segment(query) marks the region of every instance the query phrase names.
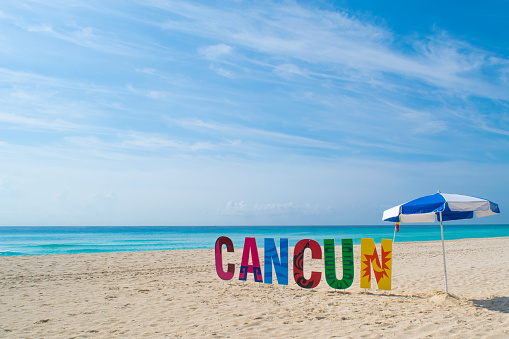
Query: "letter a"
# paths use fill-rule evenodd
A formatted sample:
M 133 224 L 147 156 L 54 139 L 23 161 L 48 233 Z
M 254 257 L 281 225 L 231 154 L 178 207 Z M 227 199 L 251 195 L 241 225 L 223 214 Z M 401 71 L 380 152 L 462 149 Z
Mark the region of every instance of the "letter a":
M 324 239 L 324 250 L 325 272 L 326 280 L 329 286 L 335 289 L 347 289 L 352 285 L 354 277 L 354 268 L 353 245 L 353 239 L 342 239 L 342 252 L 343 272 L 343 276 L 341 280 L 338 280 L 336 276 L 336 268 L 335 261 L 336 263 L 335 252 L 334 239 Z
M 265 238 L 264 241 L 265 252 L 264 269 L 264 279 L 266 284 L 272 284 L 272 263 L 274 263 L 274 267 L 278 284 L 283 285 L 288 285 L 288 238 L 280 238 L 280 260 L 277 253 L 277 249 L 273 238 Z
M 366 238 L 361 238 L 361 267 L 360 288 L 371 288 L 371 268 L 372 266 L 378 288 L 382 290 L 391 290 L 391 279 L 392 257 L 392 240 L 388 239 L 381 239 L 381 247 L 382 251 L 381 262 L 376 249 L 374 239 Z
M 240 270 L 239 279 L 244 281 L 247 280 L 247 273 L 253 273 L 254 275 L 255 282 L 263 282 L 262 277 L 260 264 L 256 242 L 255 238 L 246 237 L 245 240 Z M 253 265 L 249 265 L 249 260 L 250 253 L 251 253 L 252 260 Z

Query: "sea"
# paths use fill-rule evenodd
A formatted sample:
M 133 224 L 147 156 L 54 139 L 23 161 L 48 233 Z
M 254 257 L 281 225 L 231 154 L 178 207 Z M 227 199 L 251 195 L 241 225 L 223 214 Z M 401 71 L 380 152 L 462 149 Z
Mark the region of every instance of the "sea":
M 369 226 L 111 226 L 107 227 L 103 226 L 4 226 L 0 227 L 0 256 L 31 255 L 44 255 L 113 252 L 194 249 L 213 249 L 218 236 L 227 236 L 232 240 L 236 248 L 243 247 L 245 237 L 255 237 L 259 247 L 263 247 L 264 238 L 275 238 L 277 244 L 279 238 L 288 238 L 291 247 L 302 239 L 314 239 L 323 245 L 323 239 L 335 239 L 338 244 L 343 239 L 353 239 L 354 244 L 360 244 L 361 238 L 373 238 L 378 243 L 383 239 L 393 239 L 395 230 L 394 225 Z M 509 237 L 509 224 L 498 224 L 496 225 L 444 225 L 444 239 L 449 240 L 470 238 Z M 395 242 L 424 241 L 441 240 L 440 224 L 422 226 L 402 225 L 395 236 Z

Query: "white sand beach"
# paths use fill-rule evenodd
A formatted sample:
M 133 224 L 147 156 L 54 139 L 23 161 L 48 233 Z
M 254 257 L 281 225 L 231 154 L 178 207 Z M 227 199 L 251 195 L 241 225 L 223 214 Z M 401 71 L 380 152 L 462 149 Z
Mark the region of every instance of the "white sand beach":
M 392 291 L 377 291 L 374 286 L 367 292 L 359 287 L 359 246 L 355 246 L 355 279 L 352 287 L 344 291 L 334 290 L 327 285 L 324 276 L 318 287 L 311 290 L 301 289 L 293 280 L 291 272 L 288 286 L 255 283 L 250 273 L 246 283 L 238 280 L 242 248 L 237 248 L 234 254 L 223 251 L 224 261 L 237 263 L 235 276 L 230 282 L 223 281 L 216 274 L 213 250 L 188 250 L 91 254 L 2 257 L 0 275 L 0 338 L 107 338 L 116 336 L 127 337 L 210 337 L 253 338 L 262 336 L 279 337 L 358 337 L 373 338 L 384 337 L 407 338 L 440 337 L 472 338 L 477 337 L 509 338 L 509 238 L 492 238 L 445 241 L 450 295 L 445 295 L 441 242 L 395 243 L 393 249 Z M 307 257 L 305 272 L 323 270 L 323 260 L 312 260 Z M 339 246 L 336 251 L 339 278 L 341 259 Z

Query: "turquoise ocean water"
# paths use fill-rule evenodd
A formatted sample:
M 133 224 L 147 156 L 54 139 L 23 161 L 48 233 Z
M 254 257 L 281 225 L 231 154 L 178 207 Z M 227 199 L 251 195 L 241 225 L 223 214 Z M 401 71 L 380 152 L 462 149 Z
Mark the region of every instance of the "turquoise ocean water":
M 289 238 L 290 246 L 294 246 L 297 241 L 307 238 L 314 239 L 323 245 L 323 239 L 335 239 L 337 243 L 344 238 L 352 238 L 355 244 L 360 244 L 360 238 L 374 238 L 378 244 L 382 238 L 393 239 L 394 225 L 383 226 L 249 226 L 222 227 L 212 226 L 182 227 L 123 227 L 119 226 L 111 227 L 92 226 L 88 227 L 63 227 L 59 226 L 49 227 L 0 227 L 0 256 L 87 253 L 186 249 L 213 248 L 218 237 L 223 235 L 231 238 L 236 248 L 243 247 L 244 238 L 248 236 L 256 238 L 258 246 L 262 247 L 264 238 L 275 238 L 277 243 L 279 238 Z M 509 237 L 509 225 L 444 225 L 444 238 L 448 240 L 468 238 Z M 441 240 L 439 223 L 434 225 L 416 226 L 402 225 L 396 236 L 396 242 Z

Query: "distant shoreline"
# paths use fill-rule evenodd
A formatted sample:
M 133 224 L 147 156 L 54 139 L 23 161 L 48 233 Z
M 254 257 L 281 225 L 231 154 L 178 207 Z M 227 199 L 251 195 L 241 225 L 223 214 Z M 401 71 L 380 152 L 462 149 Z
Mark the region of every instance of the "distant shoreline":
M 258 239 L 258 247 L 262 246 L 263 238 L 288 238 L 291 246 L 301 239 L 314 239 L 320 242 L 324 239 L 353 239 L 355 244 L 360 244 L 360 238 L 373 238 L 377 244 L 383 239 L 394 239 L 394 225 L 379 226 L 301 226 L 297 227 L 283 226 L 224 227 L 226 226 L 180 227 L 149 226 L 141 227 L 107 227 L 95 226 L 83 227 L 67 226 L 21 227 L 0 227 L 0 256 L 59 254 L 90 253 L 129 252 L 188 249 L 214 248 L 216 239 L 221 236 L 226 236 L 231 238 L 236 248 L 242 247 L 245 237 L 254 237 Z M 444 225 L 444 240 L 509 237 L 509 225 L 448 225 Z M 436 224 L 428 225 L 410 226 L 402 225 L 396 236 L 395 243 L 432 241 L 441 240 L 440 226 Z

